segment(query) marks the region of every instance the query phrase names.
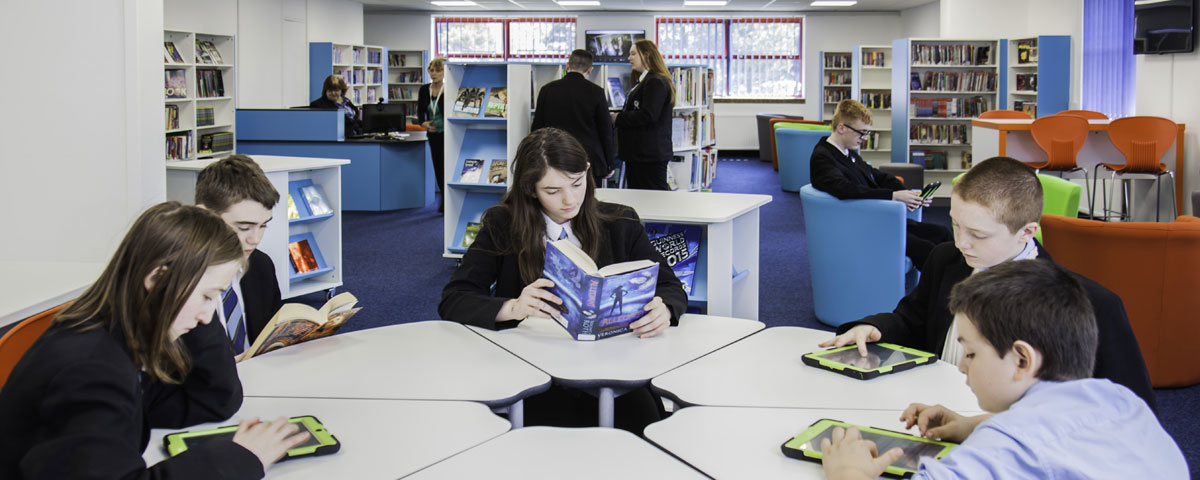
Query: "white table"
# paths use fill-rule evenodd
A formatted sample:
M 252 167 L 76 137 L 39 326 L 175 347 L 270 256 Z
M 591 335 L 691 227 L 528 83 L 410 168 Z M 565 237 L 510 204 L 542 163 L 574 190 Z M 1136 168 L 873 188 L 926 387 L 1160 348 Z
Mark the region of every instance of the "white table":
M 707 314 L 757 320 L 759 313 L 759 208 L 773 199 L 768 195 L 698 192 L 679 192 L 624 189 L 596 189 L 596 195 L 599 200 L 632 206 L 643 221 L 679 224 L 697 224 L 703 227 L 701 251 L 706 252 L 697 264 L 697 281 L 701 275 L 701 267 L 705 267 L 706 286 L 696 283 L 692 296 L 707 300 Z
M 708 475 L 719 480 L 731 479 L 784 480 L 825 479 L 821 464 L 785 457 L 780 446 L 818 420 L 826 418 L 896 431 L 905 431 L 899 419 L 902 410 L 846 410 L 718 407 L 689 407 L 677 411 L 667 419 L 650 425 L 644 431 L 646 438 Z M 975 415 L 981 412 L 973 411 L 960 413 Z M 915 426 L 909 433 L 918 434 Z
M 196 430 L 234 424 L 242 418 L 274 419 L 283 416 L 313 415 L 319 419 L 343 446 L 334 454 L 277 463 L 267 469 L 266 478 L 310 479 L 325 480 L 340 478 L 398 478 L 416 471 L 494 438 L 509 430 L 509 423 L 491 413 L 488 408 L 478 403 L 433 401 L 265 398 L 246 398 L 240 411 L 230 420 L 192 427 L 184 430 Z M 174 431 L 157 429 L 152 432 L 150 443 L 143 457 L 149 466 L 163 460 L 162 437 Z
M 456 323 L 441 321 L 429 321 L 383 327 L 336 335 L 284 348 L 241 362 L 238 368 L 246 397 L 278 397 L 478 401 L 498 410 L 508 409 L 514 426 L 519 427 L 523 424 L 522 398 L 545 391 L 550 387 L 550 376 Z
M 584 479 L 702 479 L 703 475 L 631 433 L 619 429 L 591 428 L 528 427 L 510 432 L 434 465 L 407 478 L 416 479 L 466 479 L 475 478 L 524 480 L 557 478 Z
M 631 333 L 590 342 L 575 341 L 558 323 L 546 318 L 531 317 L 512 329 L 497 331 L 471 327 L 476 332 L 517 356 L 549 374 L 556 382 L 568 387 L 598 391 L 600 426 L 613 426 L 613 399 L 617 395 L 643 386 L 652 378 L 736 341 L 764 328 L 763 323 L 751 320 L 690 314 L 681 317 L 678 325 L 657 336 L 643 339 Z
M 98 278 L 106 264 L 102 262 L 47 262 L 25 261 L 1 261 L 0 269 L 0 327 L 19 321 L 59 305 L 77 297 Z
M 683 405 L 888 410 L 901 411 L 911 403 L 942 404 L 957 411 L 979 411 L 976 399 L 965 382 L 966 377 L 951 364 L 940 361 L 901 372 L 863 381 L 803 364 L 801 358 L 803 354 L 819 350 L 818 343 L 834 336 L 831 332 L 797 327 L 772 327 L 651 380 L 653 388 Z

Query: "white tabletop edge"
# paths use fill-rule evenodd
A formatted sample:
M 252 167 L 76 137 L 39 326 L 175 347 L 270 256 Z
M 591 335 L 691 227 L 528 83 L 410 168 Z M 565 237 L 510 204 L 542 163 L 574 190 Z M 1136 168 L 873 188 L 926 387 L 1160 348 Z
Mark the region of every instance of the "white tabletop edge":
M 250 155 L 259 164 L 265 173 L 302 170 L 346 165 L 351 162 L 347 159 L 336 159 L 309 157 L 301 157 L 266 155 Z M 199 171 L 219 159 L 202 159 L 198 160 L 174 161 L 166 162 L 167 170 Z

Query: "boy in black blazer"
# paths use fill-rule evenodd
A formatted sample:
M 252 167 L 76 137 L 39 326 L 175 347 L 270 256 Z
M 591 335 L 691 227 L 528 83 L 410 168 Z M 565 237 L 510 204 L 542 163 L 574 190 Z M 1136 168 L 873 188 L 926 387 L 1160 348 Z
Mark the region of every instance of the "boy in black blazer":
M 530 131 L 546 127 L 554 127 L 565 131 L 573 136 L 587 152 L 593 178 L 598 181 L 611 176 L 615 160 L 615 147 L 613 143 L 613 130 L 604 89 L 588 80 L 586 76 L 591 74 L 594 56 L 586 50 L 579 49 L 572 51 L 567 64 L 567 72 L 563 78 L 550 82 L 541 88 L 538 95 L 538 107 L 535 112 Z

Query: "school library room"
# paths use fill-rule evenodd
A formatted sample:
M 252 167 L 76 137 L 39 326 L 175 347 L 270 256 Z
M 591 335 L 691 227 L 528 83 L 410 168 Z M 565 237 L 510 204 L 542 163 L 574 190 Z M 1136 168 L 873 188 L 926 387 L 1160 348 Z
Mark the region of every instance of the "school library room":
M 1191 346 L 1200 333 L 1200 163 L 1197 152 L 1200 95 L 1187 79 L 1200 76 L 1196 0 L 74 0 L 5 2 L 6 115 L 0 122 L 4 234 L 0 246 L 0 478 L 811 478 L 1200 478 L 1200 359 Z

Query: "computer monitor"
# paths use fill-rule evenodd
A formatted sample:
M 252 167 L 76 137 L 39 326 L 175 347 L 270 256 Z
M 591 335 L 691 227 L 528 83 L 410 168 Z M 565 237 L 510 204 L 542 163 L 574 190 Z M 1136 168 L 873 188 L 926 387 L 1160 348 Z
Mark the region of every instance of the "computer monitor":
M 361 107 L 363 131 L 364 134 L 386 133 L 394 131 L 403 133 L 406 129 L 406 122 L 407 112 L 405 104 L 379 103 L 381 104 L 366 104 Z
M 634 42 L 645 38 L 645 30 L 586 30 L 585 35 L 585 48 L 594 55 L 594 61 L 616 63 L 628 62 L 628 57 Z

